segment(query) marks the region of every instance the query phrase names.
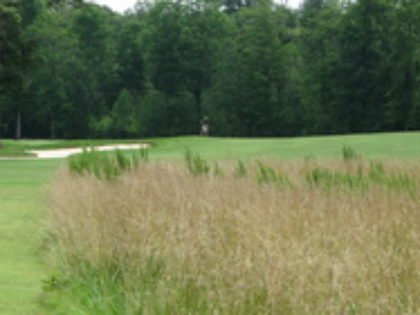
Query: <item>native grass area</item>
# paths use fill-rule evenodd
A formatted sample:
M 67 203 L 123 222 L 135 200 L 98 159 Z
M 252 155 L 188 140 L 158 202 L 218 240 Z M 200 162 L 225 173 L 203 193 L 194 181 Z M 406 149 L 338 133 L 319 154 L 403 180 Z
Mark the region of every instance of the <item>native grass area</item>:
M 118 155 L 99 158 L 90 152 L 83 158 L 73 158 L 68 166 L 61 168 L 52 185 L 49 215 L 52 248 L 58 271 L 48 287 L 52 309 L 86 313 L 133 314 L 290 314 L 413 314 L 419 312 L 420 213 L 419 186 L 420 163 L 416 162 L 365 160 L 350 146 L 342 147 L 342 158 L 327 162 L 310 157 L 300 161 L 279 161 L 271 160 L 210 162 L 191 150 L 186 150 L 183 162 L 151 161 L 144 155 L 140 158 Z

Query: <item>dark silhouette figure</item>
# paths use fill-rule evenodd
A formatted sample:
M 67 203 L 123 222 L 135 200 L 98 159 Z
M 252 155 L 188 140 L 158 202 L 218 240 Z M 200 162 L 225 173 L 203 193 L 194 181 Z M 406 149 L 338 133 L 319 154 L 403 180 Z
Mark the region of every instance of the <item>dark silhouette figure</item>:
M 202 120 L 200 122 L 200 135 L 203 136 L 208 136 L 209 134 L 209 120 L 207 116 L 204 116 Z

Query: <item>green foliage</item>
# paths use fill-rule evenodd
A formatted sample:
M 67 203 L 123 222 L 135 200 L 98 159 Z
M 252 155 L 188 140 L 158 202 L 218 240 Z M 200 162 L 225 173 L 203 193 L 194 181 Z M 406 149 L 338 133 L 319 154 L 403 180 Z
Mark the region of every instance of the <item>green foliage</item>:
M 259 161 L 257 161 L 258 168 L 257 173 L 257 182 L 261 184 L 277 183 L 278 184 L 282 185 L 291 186 L 291 182 L 285 174 L 283 174 L 276 170 L 271 167 L 264 164 Z
M 390 190 L 400 190 L 409 192 L 414 198 L 416 195 L 415 193 L 417 185 L 415 180 L 410 175 L 403 173 L 392 174 L 385 179 L 385 182 L 387 186 Z
M 405 173 L 393 173 L 387 174 L 383 165 L 381 162 L 371 162 L 368 173 L 368 178 L 373 182 L 385 186 L 391 190 L 401 190 L 409 192 L 410 194 L 414 196 L 417 185 L 415 179 L 411 176 Z
M 128 90 L 124 89 L 119 95 L 113 107 L 111 112 L 112 122 L 109 127 L 111 129 L 111 133 L 113 137 L 118 138 L 133 137 L 138 133 L 139 127 L 139 123 L 137 119 L 136 100 L 133 96 Z
M 95 136 L 99 138 L 105 138 L 111 135 L 111 131 L 113 128 L 112 123 L 113 125 L 113 119 L 108 115 L 106 115 L 98 119 L 92 119 L 90 123 L 90 129 L 94 131 Z
M 420 4 L 413 0 L 402 1 L 384 0 L 336 1 L 306 0 L 298 11 L 268 1 L 244 2 L 224 1 L 224 10 L 220 10 L 220 1 L 138 3 L 134 11 L 123 15 L 117 14 L 102 6 L 78 0 L 29 0 L 25 1 L 0 1 L 0 86 L 1 94 L 0 131 L 10 138 L 14 134 L 40 138 L 137 137 L 173 136 L 198 133 L 200 119 L 205 115 L 210 116 L 212 134 L 223 136 L 281 136 L 397 130 L 414 130 L 420 128 L 419 81 Z
M 392 87 L 389 93 L 390 98 L 387 104 L 387 113 L 386 124 L 394 130 L 418 129 L 420 125 L 418 100 L 419 100 L 418 86 L 420 78 L 416 66 L 419 60 L 417 52 L 420 33 L 416 31 L 420 26 L 418 17 L 420 13 L 420 7 L 418 2 L 410 0 L 408 1 L 401 1 L 399 4 L 399 9 L 393 12 L 395 21 L 391 24 L 392 44 L 394 48 L 389 57 L 391 62 L 392 75 L 391 79 Z
M 370 163 L 370 167 L 368 172 L 368 176 L 372 181 L 376 181 L 378 182 L 382 180 L 386 176 L 385 173 L 384 167 L 382 163 L 378 161 L 374 162 L 372 162 Z
M 305 176 L 306 181 L 312 186 L 317 187 L 329 191 L 335 188 L 347 188 L 351 190 L 361 191 L 365 191 L 371 187 L 383 187 L 392 190 L 405 191 L 414 197 L 417 185 L 416 181 L 413 177 L 403 173 L 394 172 L 388 174 L 385 170 L 383 164 L 380 162 L 371 162 L 367 171 L 365 172 L 361 164 L 357 167 L 356 171 L 350 171 L 344 172 L 334 171 L 327 168 L 323 168 L 317 167 L 306 173 Z
M 65 313 L 71 308 L 84 313 L 117 314 L 134 314 L 148 312 L 163 314 L 169 314 L 175 309 L 181 309 L 186 313 L 209 313 L 210 309 L 206 294 L 206 289 L 200 286 L 193 280 L 173 278 L 169 280 L 165 278 L 166 264 L 162 258 L 152 255 L 142 258 L 130 275 L 128 269 L 104 262 L 98 265 L 93 265 L 87 262 L 77 260 L 72 262 L 72 268 L 63 271 L 44 282 L 44 293 L 43 304 L 44 308 L 58 314 Z M 162 299 L 161 285 L 169 286 L 177 289 L 166 299 Z
M 223 170 L 222 170 L 217 162 L 214 162 L 214 166 L 213 171 L 214 169 L 214 175 L 217 176 L 223 177 Z
M 50 292 L 61 289 L 67 285 L 68 284 L 68 280 L 65 280 L 61 278 L 59 274 L 55 273 L 53 274 L 52 274 L 47 278 L 42 280 L 43 286 L 43 291 L 48 292 Z
M 171 95 L 155 90 L 149 90 L 140 101 L 138 118 L 139 116 L 140 134 L 143 136 L 169 136 L 177 134 L 191 134 L 198 133 L 198 122 L 194 109 L 194 98 L 192 94 L 187 92 L 181 92 L 176 95 Z
M 142 25 L 140 20 L 130 16 L 128 16 L 120 21 L 121 29 L 117 32 L 118 36 L 117 41 L 117 53 L 118 73 L 120 85 L 134 94 L 142 93 L 145 88 L 146 81 L 145 72 L 145 64 L 144 59 L 145 49 L 144 44 L 141 38 L 142 32 Z
M 303 60 L 302 68 L 300 69 L 301 81 L 298 85 L 302 103 L 303 110 L 302 117 L 305 123 L 303 128 L 306 133 L 323 133 L 327 132 L 342 131 L 345 127 L 335 122 L 335 111 L 337 106 L 333 102 L 334 98 L 332 97 L 334 84 L 337 58 L 339 58 L 337 49 L 338 45 L 337 30 L 341 22 L 342 15 L 339 8 L 324 1 L 312 0 L 306 0 L 304 3 L 300 20 L 301 26 L 299 30 L 301 33 L 298 39 L 300 56 Z
M 250 10 L 239 11 L 232 19 L 231 29 L 223 43 L 226 48 L 221 51 L 215 69 L 215 82 L 206 94 L 205 101 L 206 107 L 209 112 L 215 115 L 216 125 L 212 127 L 216 134 L 250 136 L 278 135 L 288 133 L 284 127 L 287 121 L 286 117 L 294 114 L 287 111 L 295 109 L 285 102 L 286 96 L 283 91 L 287 83 L 285 77 L 288 52 L 282 44 L 282 40 L 285 36 L 284 25 L 278 22 L 284 18 L 284 11 L 278 10 L 274 11 L 263 5 Z
M 97 151 L 93 148 L 89 149 L 84 148 L 83 153 L 72 156 L 68 159 L 68 164 L 70 171 L 79 175 L 92 174 L 100 179 L 109 180 L 114 179 L 124 172 L 136 168 L 142 157 L 138 154 L 126 154 L 119 150 L 116 150 L 111 153 L 105 153 Z
M 335 118 L 345 131 L 355 132 L 362 131 L 377 131 L 383 128 L 385 109 L 390 89 L 390 79 L 394 74 L 391 69 L 388 57 L 392 54 L 393 48 L 390 44 L 394 5 L 390 0 L 362 0 L 353 5 L 349 6 L 347 14 L 343 15 L 340 31 L 338 37 L 338 45 L 339 55 L 335 69 L 336 73 L 335 85 L 333 89 L 336 107 Z
M 15 9 L 7 7 L 0 3 L 0 45 L 1 49 L 0 60 L 0 91 L 4 92 L 10 89 L 19 89 L 22 84 L 22 74 L 19 70 L 19 65 L 21 61 L 22 57 L 23 43 L 22 39 L 21 18 Z
M 187 148 L 184 155 L 186 163 L 187 163 L 187 167 L 191 174 L 195 176 L 200 175 L 205 175 L 209 173 L 210 172 L 210 168 L 206 160 L 203 159 L 198 153 L 194 153 L 189 149 Z
M 239 178 L 241 177 L 245 177 L 247 174 L 247 170 L 245 164 L 240 160 L 239 159 L 234 170 L 234 175 Z
M 149 160 L 149 149 L 145 148 L 141 148 L 143 149 L 139 149 L 139 153 L 141 160 L 145 161 L 143 162 L 148 162 Z
M 340 172 L 332 171 L 326 168 L 321 168 L 317 167 L 305 175 L 306 180 L 310 185 L 324 189 L 328 191 L 335 187 L 342 187 L 362 191 L 368 188 L 368 183 L 365 177 L 359 172 L 355 174 L 348 172 Z
M 344 161 L 348 161 L 360 159 L 361 157 L 362 156 L 358 153 L 350 146 L 345 145 L 342 149 L 342 156 Z
M 41 302 L 46 310 L 61 313 L 65 307 L 72 308 L 76 307 L 81 311 L 100 313 L 118 314 L 125 313 L 124 296 L 121 292 L 123 289 L 123 280 L 119 271 L 115 266 L 109 266 L 105 263 L 99 266 L 94 266 L 88 263 L 81 261 L 73 261 L 73 270 L 67 270 L 51 275 L 51 277 L 43 281 L 43 288 L 44 294 Z
M 322 186 L 329 185 L 332 181 L 333 176 L 330 170 L 323 168 L 321 168 L 317 167 L 305 175 L 305 177 L 308 183 L 315 186 Z

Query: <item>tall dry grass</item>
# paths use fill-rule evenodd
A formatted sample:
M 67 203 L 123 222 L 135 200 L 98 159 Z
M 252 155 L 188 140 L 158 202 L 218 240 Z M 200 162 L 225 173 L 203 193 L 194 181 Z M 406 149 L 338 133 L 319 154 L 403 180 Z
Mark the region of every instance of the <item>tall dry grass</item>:
M 315 166 L 309 162 L 275 165 L 294 185 L 258 184 L 251 169 L 246 177 L 235 178 L 233 167 L 224 166 L 224 175 L 191 176 L 185 168 L 177 165 L 148 163 L 114 181 L 103 181 L 91 176 L 74 176 L 64 169 L 60 171 L 52 188 L 50 227 L 55 238 L 56 250 L 67 273 L 68 281 L 79 276 L 88 284 L 90 275 L 80 266 L 88 266 L 103 273 L 111 272 L 111 285 L 119 288 L 110 293 L 113 297 L 101 296 L 96 302 L 105 306 L 110 301 L 117 304 L 108 306 L 126 314 L 343 314 L 420 314 L 420 202 L 419 195 L 381 185 L 372 185 L 366 190 L 353 190 L 342 187 L 326 190 L 306 183 L 304 173 Z M 419 165 L 386 165 L 387 171 L 402 171 L 419 174 Z M 338 162 L 328 168 L 339 170 L 348 169 L 350 164 Z

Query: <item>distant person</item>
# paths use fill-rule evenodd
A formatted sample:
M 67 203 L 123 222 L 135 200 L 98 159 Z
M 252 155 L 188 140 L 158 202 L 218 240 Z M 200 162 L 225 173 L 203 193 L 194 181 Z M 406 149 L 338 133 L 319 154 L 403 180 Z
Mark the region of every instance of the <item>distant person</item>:
M 204 116 L 202 120 L 200 122 L 200 135 L 203 136 L 208 136 L 209 134 L 209 120 L 207 116 Z

